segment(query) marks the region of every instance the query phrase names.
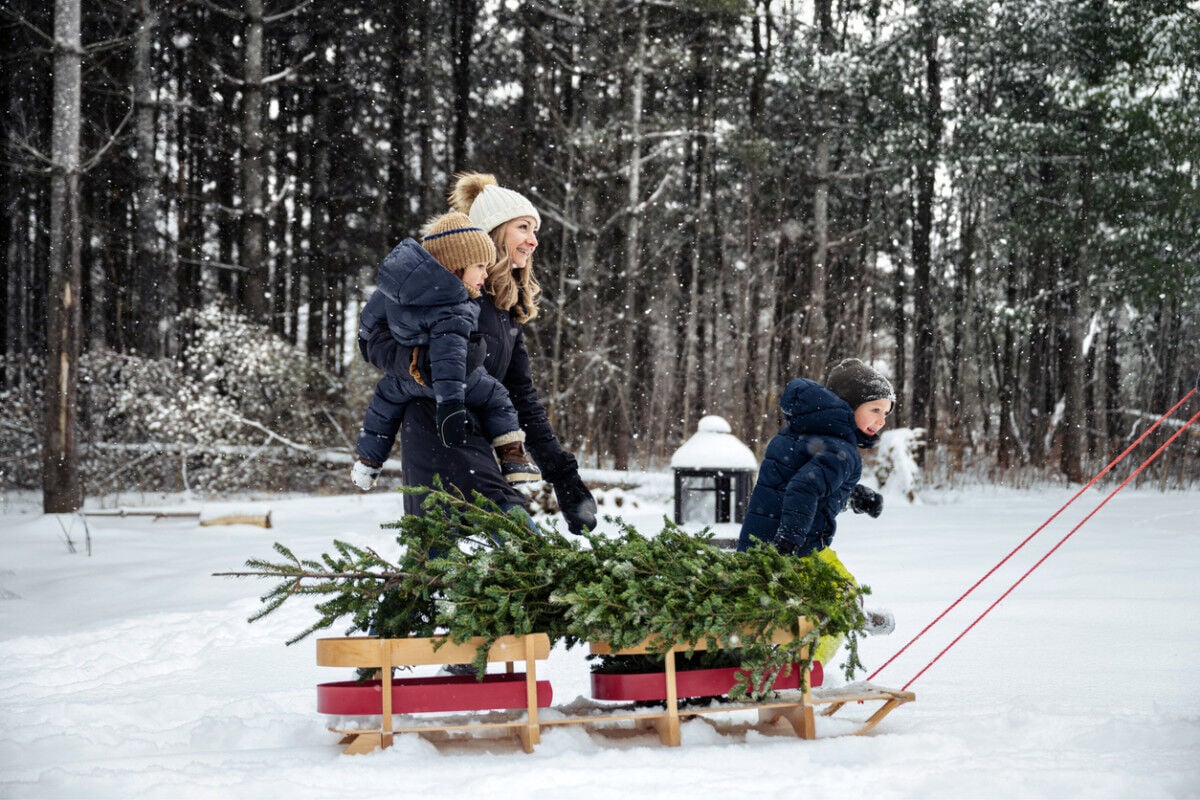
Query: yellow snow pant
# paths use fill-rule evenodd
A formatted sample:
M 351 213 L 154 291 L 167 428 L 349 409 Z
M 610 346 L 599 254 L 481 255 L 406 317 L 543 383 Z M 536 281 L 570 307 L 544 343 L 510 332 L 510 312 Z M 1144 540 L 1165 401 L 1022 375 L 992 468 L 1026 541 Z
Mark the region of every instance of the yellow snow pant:
M 818 639 L 814 654 L 814 660 L 821 662 L 823 666 L 830 667 L 829 663 L 843 643 L 844 636 L 838 635 L 836 636 L 823 636 Z M 817 558 L 832 566 L 842 575 L 857 585 L 857 581 L 837 556 L 836 552 L 828 547 L 815 553 Z

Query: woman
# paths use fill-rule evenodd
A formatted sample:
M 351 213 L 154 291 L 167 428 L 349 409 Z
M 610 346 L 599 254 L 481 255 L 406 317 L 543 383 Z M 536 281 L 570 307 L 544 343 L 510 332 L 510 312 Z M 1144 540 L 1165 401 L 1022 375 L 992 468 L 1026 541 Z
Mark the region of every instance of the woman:
M 525 447 L 541 469 L 544 479 L 551 483 L 569 530 L 574 534 L 596 526 L 596 502 L 579 475 L 577 459 L 562 448 L 533 384 L 529 356 L 525 345 L 522 324 L 537 316 L 540 288 L 533 275 L 532 255 L 538 244 L 537 233 L 541 219 L 535 207 L 522 194 L 500 187 L 492 175 L 476 173 L 459 174 L 449 199 L 453 210 L 466 213 L 477 226 L 489 232 L 496 244 L 499 259 L 489 270 L 480 303 L 479 332 L 486 346 L 485 369 L 506 386 L 526 436 Z M 444 447 L 437 432 L 434 402 L 425 400 L 408 404 L 401 428 L 402 466 L 406 486 L 431 486 L 435 475 L 468 496 L 475 490 L 505 510 L 529 505 L 529 500 L 504 479 L 489 443 L 475 430 L 460 447 Z M 421 497 L 405 496 L 405 512 L 420 515 Z

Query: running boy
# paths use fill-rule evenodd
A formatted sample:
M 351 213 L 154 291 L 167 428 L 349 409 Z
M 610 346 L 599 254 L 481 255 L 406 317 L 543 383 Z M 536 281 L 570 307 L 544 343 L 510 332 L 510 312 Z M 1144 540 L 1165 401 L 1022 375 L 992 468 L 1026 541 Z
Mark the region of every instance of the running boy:
M 769 443 L 748 505 L 737 548 L 745 551 L 755 540 L 768 543 L 785 553 L 803 556 L 829 547 L 836 529 L 836 515 L 845 507 L 861 475 L 862 461 L 857 449 L 874 447 L 896 399 L 889 381 L 859 359 L 846 359 L 834 367 L 825 386 L 801 377 L 788 382 L 780 403 L 787 424 Z
M 846 359 L 833 368 L 825 385 L 801 377 L 788 382 L 780 402 L 786 423 L 783 429 L 769 441 L 748 506 L 738 542 L 738 551 L 746 551 L 753 543 L 767 543 L 788 554 L 803 556 L 813 553 L 836 566 L 847 578 L 853 578 L 829 548 L 836 530 L 836 516 L 849 502 L 854 509 L 877 517 L 882 509 L 882 498 L 866 487 L 857 487 L 863 464 L 857 449 L 874 447 L 896 400 L 890 381 L 859 359 Z M 868 611 L 868 633 L 887 633 L 894 626 L 889 613 Z
M 495 246 L 490 237 L 464 214 L 452 212 L 435 219 L 419 245 L 414 239 L 405 239 L 384 260 L 379 270 L 378 286 L 361 314 L 360 324 L 369 331 L 385 321 L 394 341 L 412 354 L 406 371 L 393 369 L 378 382 L 357 440 L 357 459 L 350 474 L 353 482 L 364 491 L 371 489 L 392 447 L 408 400 L 418 397 L 435 399 L 438 431 L 443 444 L 449 448 L 465 443 L 470 424 L 467 408 L 477 415 L 484 433 L 496 450 L 504 477 L 512 484 L 540 480 L 541 473 L 524 452 L 524 435 L 506 388 L 483 368 L 481 358 L 468 359 L 471 335 L 478 325 L 479 306 L 473 300 L 479 297 L 489 267 L 495 260 Z M 427 349 L 428 369 L 423 373 L 420 365 L 426 361 L 420 350 Z M 360 346 L 370 341 L 360 333 Z

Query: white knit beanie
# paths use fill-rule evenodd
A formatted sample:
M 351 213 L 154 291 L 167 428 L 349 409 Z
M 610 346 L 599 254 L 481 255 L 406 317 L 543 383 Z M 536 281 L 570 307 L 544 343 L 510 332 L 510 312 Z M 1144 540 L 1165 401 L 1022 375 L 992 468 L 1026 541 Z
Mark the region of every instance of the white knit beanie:
M 540 214 L 530 201 L 518 192 L 492 184 L 485 186 L 471 204 L 469 214 L 472 222 L 489 233 L 498 226 L 515 218 L 525 216 L 533 217 L 535 221 L 535 229 L 540 228 L 541 222 Z

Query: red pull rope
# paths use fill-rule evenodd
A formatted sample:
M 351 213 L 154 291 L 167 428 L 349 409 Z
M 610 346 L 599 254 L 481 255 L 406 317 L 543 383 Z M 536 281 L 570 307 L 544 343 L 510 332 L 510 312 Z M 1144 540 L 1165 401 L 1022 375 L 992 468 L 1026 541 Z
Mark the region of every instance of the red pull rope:
M 1177 438 L 1200 417 L 1200 412 L 1198 412 L 1190 419 L 1163 444 L 1070 531 L 1064 536 L 999 597 L 972 622 L 924 667 L 903 686 L 901 690 L 906 690 L 993 609 L 1010 594 L 1035 570 L 1055 552 L 1078 530 L 1137 475 L 1151 463 Z
M 968 596 L 1060 515 L 1077 499 L 1109 472 L 1176 411 L 1197 393 L 1197 388 L 1193 387 L 1190 391 L 1162 416 L 1127 448 L 1079 490 L 1051 516 L 965 591 L 951 604 L 870 675 L 867 680 L 872 680 L 963 601 Z

